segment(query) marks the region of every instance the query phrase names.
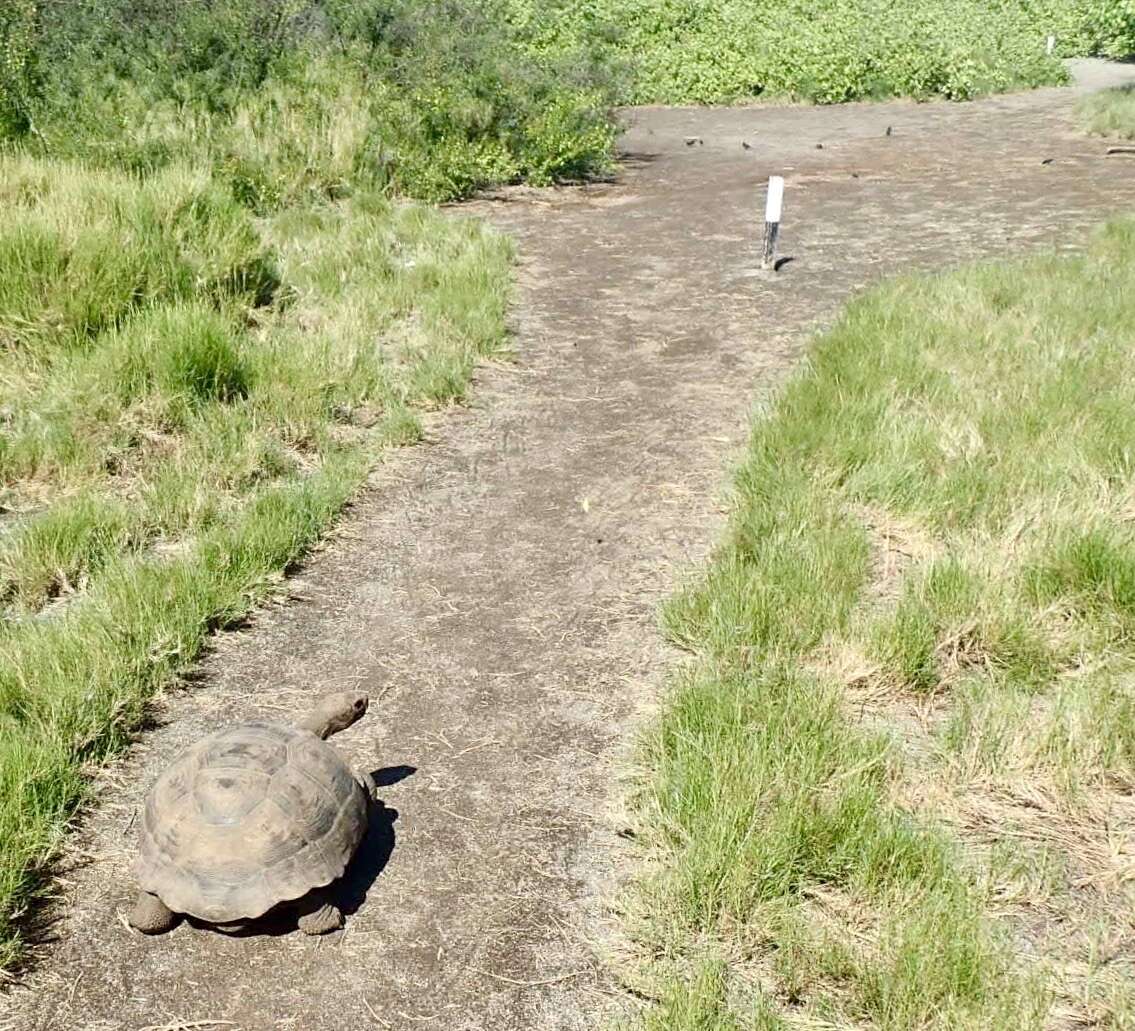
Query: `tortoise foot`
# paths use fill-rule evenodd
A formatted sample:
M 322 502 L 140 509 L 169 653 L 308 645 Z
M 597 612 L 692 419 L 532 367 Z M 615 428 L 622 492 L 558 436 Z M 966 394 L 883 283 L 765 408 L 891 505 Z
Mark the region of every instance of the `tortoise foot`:
M 339 929 L 344 922 L 340 909 L 330 901 L 324 893 L 314 892 L 305 904 L 304 909 L 298 919 L 298 926 L 307 935 L 322 935 Z
M 178 918 L 156 895 L 146 892 L 140 892 L 128 919 L 131 926 L 145 934 L 160 934 L 170 930 L 178 923 Z

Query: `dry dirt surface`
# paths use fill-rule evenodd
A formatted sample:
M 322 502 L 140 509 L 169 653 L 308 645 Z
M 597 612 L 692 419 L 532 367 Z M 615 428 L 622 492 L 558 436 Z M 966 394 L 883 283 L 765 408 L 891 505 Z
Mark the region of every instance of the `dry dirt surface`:
M 308 563 L 286 603 L 259 613 L 247 628 L 219 636 L 198 677 L 156 706 L 156 723 L 121 762 L 100 776 L 98 800 L 72 836 L 41 924 L 31 967 L 0 1002 L 0 1025 L 13 1029 L 444 1029 L 448 1031 L 593 1028 L 621 995 L 599 954 L 618 943 L 609 908 L 620 874 L 622 772 L 636 726 L 659 693 L 670 658 L 655 627 L 656 604 L 710 547 L 721 525 L 719 492 L 730 456 L 743 441 L 751 404 L 784 379 L 808 339 L 854 292 L 888 274 L 1046 246 L 1077 248 L 1087 227 L 1135 203 L 1135 162 L 1078 133 L 1071 88 L 952 106 L 903 103 L 826 108 L 640 109 L 628 113 L 627 163 L 615 182 L 577 189 L 509 191 L 471 207 L 518 236 L 520 261 L 515 365 L 481 369 L 470 406 L 435 419 L 426 445 L 391 455 L 332 542 Z M 372 693 L 372 713 L 334 741 L 355 765 L 377 772 L 384 802 L 342 892 L 347 928 L 322 940 L 271 928 L 234 938 L 185 924 L 166 936 L 148 940 L 125 927 L 138 806 L 155 776 L 182 746 L 228 721 L 248 717 L 291 718 L 322 691 L 351 687 Z M 775 276 L 756 273 L 763 184 L 772 172 L 788 178 L 781 254 L 792 259 Z M 1135 68 L 1084 63 L 1080 88 L 1135 76 Z

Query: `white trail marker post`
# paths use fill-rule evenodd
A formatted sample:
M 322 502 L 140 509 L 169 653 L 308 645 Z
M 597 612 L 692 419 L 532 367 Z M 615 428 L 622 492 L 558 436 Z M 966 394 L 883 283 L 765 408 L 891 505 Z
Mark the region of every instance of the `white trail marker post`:
M 761 269 L 775 269 L 776 251 L 782 212 L 784 189 L 784 178 L 779 176 L 770 176 L 768 183 L 765 214 L 765 231 Z

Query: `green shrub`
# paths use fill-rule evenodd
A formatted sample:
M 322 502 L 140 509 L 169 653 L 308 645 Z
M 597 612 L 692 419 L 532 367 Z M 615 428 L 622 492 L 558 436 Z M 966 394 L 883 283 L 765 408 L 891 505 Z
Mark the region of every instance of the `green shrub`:
M 543 6 L 534 0 L 510 0 L 513 21 L 522 28 L 529 46 L 542 52 L 603 38 L 605 49 L 633 67 L 633 79 L 622 100 L 647 103 L 716 102 L 754 95 L 778 95 L 826 103 L 864 98 L 902 96 L 963 99 L 994 91 L 1062 82 L 1065 74 L 1056 57 L 1093 54 L 1118 55 L 1135 51 L 1135 7 L 1130 0 L 939 0 L 918 4 L 892 0 L 587 0 L 537 17 Z M 1049 57 L 1044 49 L 1048 34 L 1057 37 L 1056 55 Z
M 31 128 L 29 87 L 34 75 L 33 64 L 36 48 L 35 0 L 9 0 L 0 11 L 0 138 L 25 133 Z
M 616 135 L 608 110 L 611 99 L 604 84 L 572 69 L 571 55 L 583 51 L 583 43 L 555 55 L 525 57 L 509 35 L 504 8 L 490 3 L 478 8 L 452 1 L 431 4 L 400 2 L 390 11 L 383 39 L 375 44 L 364 61 L 383 70 L 382 79 L 393 86 L 382 106 L 392 177 L 406 192 L 432 200 L 464 195 L 487 183 L 525 179 L 543 185 L 560 178 L 584 176 L 605 166 Z
M 209 111 L 226 111 L 265 81 L 276 61 L 293 49 L 302 37 L 300 14 L 311 5 L 302 0 L 21 0 L 33 8 L 36 31 L 34 41 L 37 58 L 32 78 L 34 87 L 41 92 L 65 91 L 89 76 L 125 79 L 139 83 L 148 97 L 203 105 Z
M 1024 7 L 1038 34 L 1055 36 L 1058 54 L 1065 56 L 1090 56 L 1125 57 L 1135 52 L 1135 0 L 1034 0 Z
M 610 113 L 614 87 L 586 39 L 544 54 L 519 46 L 502 4 L 444 0 L 369 0 L 350 4 L 334 0 L 149 1 L 145 6 L 126 0 L 41 0 L 37 15 L 4 36 L 24 59 L 15 72 L 24 81 L 0 134 L 28 136 L 31 120 L 16 115 L 25 109 L 35 115 L 37 139 L 50 153 L 91 160 L 147 174 L 171 163 L 208 161 L 240 202 L 261 215 L 305 195 L 335 198 L 356 189 L 392 182 L 402 192 L 432 200 L 462 196 L 483 185 L 527 178 L 540 183 L 581 176 L 607 165 L 616 131 Z

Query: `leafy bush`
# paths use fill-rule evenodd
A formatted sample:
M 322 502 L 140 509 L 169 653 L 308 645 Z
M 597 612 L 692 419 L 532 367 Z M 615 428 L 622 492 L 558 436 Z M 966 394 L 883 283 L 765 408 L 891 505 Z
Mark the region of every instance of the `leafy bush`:
M 640 103 L 716 102 L 756 95 L 779 95 L 825 103 L 888 96 L 967 98 L 994 91 L 1061 82 L 1065 75 L 1056 57 L 1099 53 L 1115 56 L 1135 50 L 1135 4 L 1128 0 L 932 0 L 919 4 L 896 0 L 587 0 L 539 18 L 539 0 L 510 0 L 512 15 L 538 53 L 603 36 L 606 50 L 634 67 L 633 81 L 620 99 Z M 1046 36 L 1055 35 L 1058 46 L 1053 58 L 1045 53 Z
M 35 0 L 10 0 L 0 11 L 0 138 L 27 132 L 31 127 L 29 105 L 29 86 L 33 76 L 32 64 L 35 52 Z
M 276 61 L 295 47 L 301 38 L 300 17 L 306 0 L 32 0 L 18 0 L 35 11 L 33 87 L 40 91 L 66 90 L 89 76 L 129 79 L 137 82 L 151 99 L 173 99 L 219 111 L 231 109 L 249 91 L 264 83 Z
M 405 193 L 433 200 L 462 196 L 485 184 L 526 179 L 540 183 L 585 175 L 607 164 L 616 132 L 610 113 L 614 87 L 586 38 L 544 54 L 518 46 L 503 7 L 491 2 L 392 0 L 240 0 L 234 4 L 213 0 L 24 0 L 25 17 L 0 26 L 8 50 L 18 56 L 6 64 L 0 134 L 30 136 L 52 154 L 84 158 L 146 173 L 178 160 L 210 162 L 241 202 L 262 214 L 306 193 L 333 198 L 355 189 L 390 183 Z
M 1123 57 L 1135 53 L 1135 0 L 1035 0 L 1024 7 L 1039 36 L 1055 35 L 1057 52 L 1063 56 L 1090 56 Z
M 590 71 L 586 59 L 578 66 L 573 58 L 586 52 L 587 42 L 524 60 L 509 32 L 504 9 L 488 4 L 478 7 L 449 0 L 429 5 L 404 1 L 386 9 L 385 35 L 372 44 L 365 65 L 383 69 L 383 78 L 392 85 L 384 109 L 395 181 L 415 195 L 435 199 L 466 194 L 483 183 L 524 179 L 544 186 L 557 178 L 583 176 L 603 165 L 616 135 L 607 112 L 612 98 L 606 84 Z

